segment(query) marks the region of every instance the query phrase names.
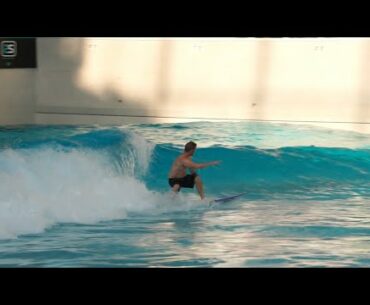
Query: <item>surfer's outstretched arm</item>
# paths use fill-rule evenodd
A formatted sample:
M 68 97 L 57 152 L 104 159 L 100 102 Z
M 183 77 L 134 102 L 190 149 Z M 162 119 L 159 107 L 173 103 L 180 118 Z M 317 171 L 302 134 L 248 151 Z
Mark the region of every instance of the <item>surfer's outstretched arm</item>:
M 186 159 L 182 161 L 184 166 L 194 170 L 196 169 L 200 169 L 214 165 L 216 165 L 220 163 L 220 161 L 215 161 L 204 163 L 196 163 L 190 160 Z
M 220 161 L 215 161 L 204 163 L 196 163 L 191 160 L 187 159 L 186 159 L 182 161 L 184 166 L 188 168 L 189 168 L 192 173 L 195 173 L 195 170 L 207 167 L 214 165 L 216 165 L 220 163 Z M 202 201 L 205 197 L 203 183 L 198 175 L 197 175 L 194 180 L 196 187 Z

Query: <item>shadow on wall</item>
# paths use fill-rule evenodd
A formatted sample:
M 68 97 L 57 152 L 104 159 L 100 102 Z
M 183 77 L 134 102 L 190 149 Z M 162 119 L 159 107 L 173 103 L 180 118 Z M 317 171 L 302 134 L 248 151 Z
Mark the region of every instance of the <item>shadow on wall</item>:
M 181 94 L 176 95 L 173 86 L 175 81 L 182 84 L 182 80 L 174 79 L 179 68 L 178 58 L 174 55 L 176 41 L 168 40 L 149 42 L 111 39 L 55 38 L 40 38 L 37 43 L 39 68 L 36 73 L 36 123 L 52 122 L 59 123 L 118 123 L 126 121 L 131 117 L 165 117 L 166 115 L 186 119 L 186 115 L 194 115 L 198 113 L 190 107 L 186 108 L 185 103 L 178 105 L 176 98 L 182 99 Z M 267 120 L 274 117 L 272 112 L 277 106 L 273 96 L 270 101 L 267 95 L 271 94 L 272 70 L 272 51 L 276 51 L 276 43 L 268 39 L 262 39 L 257 42 L 256 56 L 250 59 L 254 66 L 251 87 L 242 102 L 238 104 L 243 117 L 256 120 Z M 362 50 L 363 59 L 359 101 L 354 110 L 354 121 L 366 123 L 369 118 L 369 103 L 370 61 L 366 60 L 370 57 L 370 41 L 365 41 Z M 246 57 L 242 57 L 239 69 L 244 69 L 243 64 Z M 220 71 L 221 79 L 229 74 Z M 210 88 L 211 98 L 216 88 Z M 229 108 L 232 104 L 219 103 Z M 355 124 L 367 129 L 366 124 Z M 218 62 L 222 62 L 222 58 L 217 57 Z M 189 87 L 189 91 L 194 91 L 194 87 Z M 198 83 L 198 87 L 203 85 Z
M 257 48 L 256 69 L 255 75 L 254 90 L 252 98 L 251 109 L 252 117 L 258 120 L 262 120 L 266 119 L 264 114 L 264 110 L 266 99 L 268 87 L 268 77 L 270 62 L 272 43 L 267 40 L 263 39 L 257 43 Z
M 107 76 L 114 79 L 120 77 L 120 72 L 115 65 L 115 57 L 107 54 L 102 67 L 102 62 L 94 63 L 94 53 L 96 46 L 92 40 L 77 38 L 39 38 L 38 43 L 38 58 L 39 66 L 36 84 L 37 99 L 36 110 L 37 122 L 53 123 L 53 118 L 59 118 L 55 123 L 66 121 L 70 122 L 73 115 L 84 115 L 83 122 L 98 123 L 104 117 L 107 122 L 111 118 L 118 119 L 123 116 L 145 116 L 156 115 L 148 110 L 146 101 L 129 98 L 124 92 L 125 88 L 120 87 L 119 91 L 107 81 Z M 81 86 L 81 73 L 88 53 L 90 57 L 89 68 L 95 75 L 92 80 L 87 80 L 86 86 Z M 71 122 L 79 125 L 78 119 L 83 117 L 75 117 L 77 121 Z
M 359 127 L 360 131 L 365 131 L 368 127 L 365 125 L 370 124 L 370 109 L 369 105 L 370 101 L 370 40 L 365 40 L 362 45 L 361 52 L 361 64 L 360 62 L 361 70 L 360 82 L 359 93 L 359 97 L 357 118 L 353 120 L 361 123 Z
M 167 103 L 169 99 L 170 77 L 170 65 L 172 57 L 171 58 L 172 52 L 172 41 L 166 40 L 162 40 L 160 45 L 160 49 L 159 70 L 158 77 L 157 102 L 162 103 Z
M 26 124 L 30 124 L 34 123 L 35 101 L 35 69 L 0 69 L 0 125 Z

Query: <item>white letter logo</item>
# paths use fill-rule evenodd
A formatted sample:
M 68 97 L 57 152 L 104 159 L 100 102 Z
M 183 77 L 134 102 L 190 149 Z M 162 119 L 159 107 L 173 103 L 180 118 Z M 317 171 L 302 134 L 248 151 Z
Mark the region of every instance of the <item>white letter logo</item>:
M 17 45 L 16 41 L 2 41 L 1 44 L 1 55 L 2 57 L 13 58 L 17 56 Z

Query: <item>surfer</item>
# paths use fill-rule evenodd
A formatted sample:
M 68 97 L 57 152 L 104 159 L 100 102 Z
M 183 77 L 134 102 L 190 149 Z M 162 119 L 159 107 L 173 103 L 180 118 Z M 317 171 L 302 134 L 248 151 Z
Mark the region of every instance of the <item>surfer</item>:
M 222 161 L 215 161 L 204 163 L 196 163 L 192 161 L 192 157 L 195 152 L 197 144 L 191 141 L 185 145 L 184 152 L 179 156 L 176 159 L 173 163 L 170 171 L 168 176 L 169 180 L 168 180 L 173 192 L 176 194 L 180 191 L 181 187 L 188 188 L 193 188 L 195 184 L 200 197 L 202 201 L 205 197 L 202 182 L 199 175 L 195 171 L 196 169 L 200 169 L 214 165 L 218 164 Z M 190 174 L 186 174 L 186 169 L 190 169 Z

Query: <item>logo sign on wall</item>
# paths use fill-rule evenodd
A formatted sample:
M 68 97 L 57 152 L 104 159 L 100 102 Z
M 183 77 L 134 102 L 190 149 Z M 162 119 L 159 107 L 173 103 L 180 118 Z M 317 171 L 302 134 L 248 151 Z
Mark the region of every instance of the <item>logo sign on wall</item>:
M 0 38 L 0 69 L 19 68 L 36 68 L 36 38 Z

